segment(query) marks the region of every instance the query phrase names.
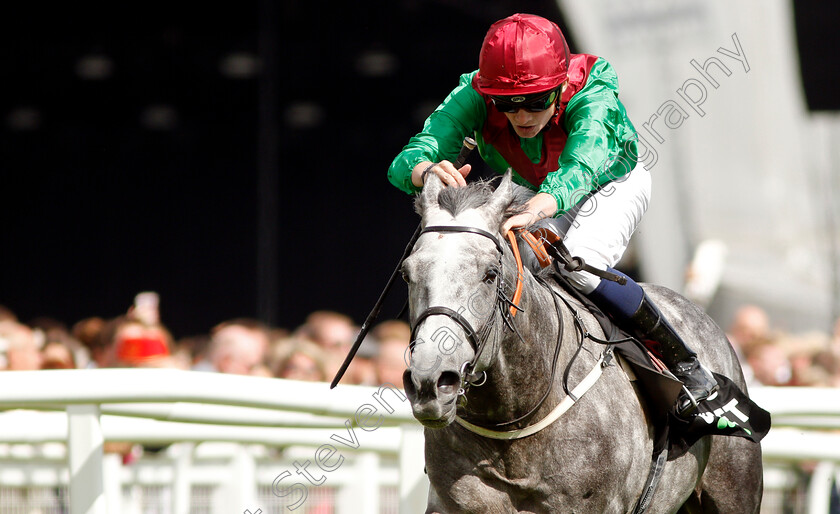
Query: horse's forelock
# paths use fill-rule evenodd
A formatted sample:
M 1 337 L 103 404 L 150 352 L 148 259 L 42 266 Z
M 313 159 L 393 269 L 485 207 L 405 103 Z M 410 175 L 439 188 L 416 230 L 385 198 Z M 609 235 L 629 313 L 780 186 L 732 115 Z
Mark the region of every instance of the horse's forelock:
M 480 207 L 487 203 L 492 196 L 493 192 L 493 188 L 488 181 L 479 181 L 464 187 L 445 187 L 440 190 L 437 196 L 434 200 L 426 197 L 426 195 L 420 195 L 415 202 L 415 210 L 422 216 L 426 215 L 429 208 L 432 204 L 437 207 L 446 211 L 454 217 L 467 210 Z
M 480 181 L 470 184 L 469 186 L 456 188 L 450 187 L 444 188 L 440 193 L 438 197 L 439 206 L 454 216 L 456 216 L 460 213 L 470 209 L 478 208 L 486 204 L 492 196 L 493 190 L 488 181 Z
M 453 216 L 470 209 L 484 207 L 494 195 L 495 188 L 492 184 L 493 180 L 481 180 L 460 188 L 446 187 L 442 188 L 437 197 L 437 206 L 447 211 Z M 525 202 L 533 196 L 534 192 L 521 186 L 513 185 L 513 191 L 509 202 L 500 210 L 501 220 L 506 219 L 522 210 Z M 415 209 L 420 215 L 424 214 L 429 202 L 421 195 L 415 203 Z

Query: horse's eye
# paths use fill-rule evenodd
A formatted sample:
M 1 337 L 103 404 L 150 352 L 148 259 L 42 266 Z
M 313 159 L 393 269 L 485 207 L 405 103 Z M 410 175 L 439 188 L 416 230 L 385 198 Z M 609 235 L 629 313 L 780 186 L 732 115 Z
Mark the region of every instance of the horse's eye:
M 498 275 L 498 270 L 495 268 L 492 268 L 488 269 L 484 276 L 482 280 L 485 283 L 489 284 L 495 281 Z

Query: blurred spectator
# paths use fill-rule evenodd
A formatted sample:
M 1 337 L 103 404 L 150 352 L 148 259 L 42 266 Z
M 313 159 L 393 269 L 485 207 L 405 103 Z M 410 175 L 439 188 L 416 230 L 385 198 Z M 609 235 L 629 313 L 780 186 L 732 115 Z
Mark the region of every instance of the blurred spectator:
M 352 343 L 357 333 L 357 328 L 349 316 L 334 311 L 320 310 L 310 314 L 302 325 L 297 329 L 296 334 L 303 336 L 319 345 L 327 351 L 331 351 L 336 348 L 347 349 Z
M 401 340 L 408 344 L 411 336 L 411 331 L 410 327 L 406 322 L 399 320 L 386 320 L 376 325 L 371 332 L 378 340 L 382 341 L 388 339 L 396 339 Z
M 0 305 L 0 322 L 5 321 L 19 321 L 13 311 L 2 305 Z
M 89 356 L 89 362 L 83 367 L 92 368 L 98 368 L 107 367 L 109 356 L 109 349 L 107 344 L 100 334 L 107 322 L 101 317 L 93 316 L 78 321 L 71 327 L 71 335 L 85 347 Z
M 745 353 L 746 360 L 752 370 L 753 379 L 749 386 L 780 386 L 787 385 L 791 379 L 792 372 L 788 356 L 784 349 L 774 339 L 762 339 L 752 342 Z
M 175 353 L 177 354 L 177 358 L 184 363 L 186 369 L 201 370 L 201 367 L 206 364 L 206 369 L 211 369 L 208 355 L 211 339 L 209 334 L 198 334 L 193 336 L 183 337 L 177 340 Z
M 826 370 L 827 376 L 825 382 L 820 386 L 827 387 L 840 387 L 840 357 L 831 349 L 826 349 L 816 354 L 814 358 L 814 363 Z
M 377 380 L 379 384 L 391 383 L 398 387 L 403 388 L 403 374 L 407 366 L 407 358 L 406 354 L 410 340 L 411 331 L 407 323 L 397 320 L 390 320 L 377 325 L 373 331 L 379 340 L 379 349 L 376 361 Z
M 312 313 L 307 317 L 305 322 L 295 331 L 295 335 L 312 341 L 319 345 L 326 353 L 327 377 L 334 377 L 347 355 L 358 333 L 358 329 L 350 317 L 334 311 L 320 310 Z
M 11 371 L 20 370 L 37 370 L 41 368 L 42 359 L 40 349 L 43 344 L 44 337 L 42 332 L 33 330 L 29 327 L 15 321 L 0 321 L 0 344 L 5 345 L 5 357 L 4 368 Z
M 750 346 L 757 342 L 770 337 L 770 326 L 769 317 L 764 309 L 756 305 L 748 304 L 742 306 L 735 312 L 734 317 L 727 331 L 727 336 L 741 364 L 744 375 L 748 383 L 753 381 L 753 371 L 746 355 L 750 350 Z
M 7 369 L 8 363 L 8 359 L 7 355 L 9 344 L 9 339 L 13 328 L 17 321 L 10 319 L 6 319 L 4 320 L 0 320 L 0 371 Z
M 782 348 L 787 350 L 788 357 L 791 369 L 791 379 L 788 385 L 793 386 L 818 387 L 826 384 L 829 380 L 829 370 L 822 366 L 816 359 L 818 354 L 828 348 L 829 340 L 827 334 L 816 332 L 808 332 L 808 333 L 793 335 L 782 338 L 779 343 Z
M 160 311 L 160 302 L 159 295 L 155 292 L 148 291 L 138 293 L 135 297 L 133 305 L 128 310 L 127 315 L 130 319 L 138 321 L 146 326 L 157 326 L 161 324 Z
M 735 312 L 734 317 L 727 331 L 728 336 L 736 350 L 743 352 L 745 348 L 754 342 L 769 337 L 770 333 L 770 324 L 769 317 L 764 309 L 756 305 L 747 304 L 741 307 Z
M 373 335 L 367 334 L 350 364 L 341 383 L 372 386 L 379 384 L 376 368 L 376 361 L 379 350 L 379 342 Z M 333 379 L 334 375 L 327 377 L 328 382 Z M 346 354 L 342 357 L 342 361 L 346 358 Z
M 48 335 L 53 334 L 60 334 L 68 332 L 66 325 L 57 319 L 45 316 L 41 316 L 30 320 L 25 324 L 33 329 L 39 329 Z
M 314 342 L 298 337 L 290 337 L 279 340 L 274 346 L 270 361 L 270 366 L 274 377 L 294 380 L 309 381 L 326 381 L 326 356 L 324 350 Z
M 269 376 L 270 372 L 265 363 L 269 346 L 268 329 L 262 322 L 248 318 L 238 318 L 223 322 L 212 329 L 207 361 L 197 364 L 193 369 L 235 374 Z
M 280 327 L 269 327 L 267 332 L 269 337 L 269 340 L 274 342 L 284 340 L 288 338 L 292 335 L 288 329 Z
M 125 315 L 113 319 L 105 323 L 97 333 L 97 342 L 95 346 L 98 358 L 97 367 L 177 367 L 177 363 L 171 357 L 171 351 L 174 341 L 170 332 L 160 321 L 158 310 L 158 298 L 156 293 L 144 292 L 135 296 L 134 302 Z M 83 327 L 73 327 L 78 328 L 80 333 Z
M 108 322 L 100 333 L 101 346 L 108 349 L 108 356 L 105 360 L 106 367 L 169 367 L 173 365 L 169 359 L 172 339 L 167 330 L 161 326 L 148 326 L 137 320 L 132 319 L 127 316 L 121 316 Z
M 46 360 L 48 352 L 50 359 L 60 358 L 58 362 L 43 363 L 44 369 L 50 369 L 54 366 L 65 370 L 68 364 L 72 363 L 71 368 L 82 367 L 87 367 L 90 357 L 89 349 L 73 336 L 63 322 L 50 317 L 40 317 L 29 321 L 27 325 L 44 334 L 44 343 L 41 351 Z
M 42 360 L 41 369 L 74 369 L 77 367 L 75 358 L 73 353 L 69 347 L 63 343 L 58 341 L 51 341 L 46 343 L 42 351 Z

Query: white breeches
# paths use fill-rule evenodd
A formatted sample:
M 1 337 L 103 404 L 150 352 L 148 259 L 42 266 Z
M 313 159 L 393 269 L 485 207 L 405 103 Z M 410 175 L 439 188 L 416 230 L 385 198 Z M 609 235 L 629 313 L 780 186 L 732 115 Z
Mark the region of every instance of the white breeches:
M 651 191 L 651 173 L 639 162 L 636 167 L 625 176 L 609 184 L 585 201 L 567 232 L 565 243 L 571 254 L 584 259 L 586 263 L 596 268 L 605 269 L 616 265 L 628 247 L 631 237 L 648 207 Z M 600 282 L 601 278 L 586 272 L 565 273 L 573 286 L 585 294 L 591 293 Z

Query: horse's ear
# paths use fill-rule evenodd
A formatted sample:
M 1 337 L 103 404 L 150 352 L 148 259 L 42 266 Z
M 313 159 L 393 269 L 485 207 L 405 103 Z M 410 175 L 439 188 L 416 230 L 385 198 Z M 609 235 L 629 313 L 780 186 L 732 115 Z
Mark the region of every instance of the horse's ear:
M 415 204 L 415 209 L 422 218 L 432 210 L 439 208 L 438 197 L 444 186 L 439 177 L 433 173 L 428 173 L 423 188 L 420 193 Z
M 502 216 L 510 205 L 514 197 L 513 193 L 512 172 L 510 167 L 503 176 L 499 185 L 498 185 L 489 202 L 485 205 L 484 210 L 489 216 L 501 220 Z

